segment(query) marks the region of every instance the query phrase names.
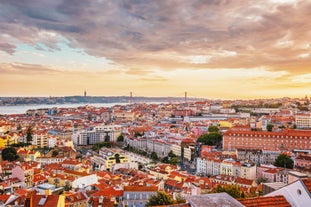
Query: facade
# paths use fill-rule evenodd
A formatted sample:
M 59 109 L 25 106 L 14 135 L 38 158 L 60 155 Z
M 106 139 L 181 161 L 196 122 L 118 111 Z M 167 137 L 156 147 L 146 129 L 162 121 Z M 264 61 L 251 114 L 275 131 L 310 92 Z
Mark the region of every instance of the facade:
M 236 149 L 253 150 L 258 150 L 277 151 L 279 150 L 292 151 L 296 149 L 300 150 L 309 149 L 311 148 L 311 130 L 284 130 L 280 132 L 270 132 L 256 131 L 246 130 L 248 131 L 241 130 L 237 130 L 231 129 L 224 133 L 223 138 L 223 150 L 232 150 Z
M 295 118 L 295 122 L 297 129 L 310 129 L 311 127 L 311 115 L 309 114 L 299 114 L 301 115 L 296 115 Z
M 112 170 L 113 166 L 120 163 L 120 164 L 125 163 L 129 163 L 130 161 L 126 154 L 121 150 L 117 149 L 109 149 L 104 147 L 100 149 L 99 154 L 93 156 L 92 163 L 98 166 L 98 168 L 105 170 Z
M 294 167 L 298 170 L 311 170 L 311 155 L 303 154 L 301 154 L 297 156 L 294 161 Z
M 158 188 L 155 186 L 124 186 L 123 199 L 123 206 L 132 207 L 145 207 L 145 205 L 151 196 L 157 194 Z
M 288 182 L 288 173 L 287 169 L 282 168 L 273 166 L 274 165 L 262 165 L 258 167 L 257 168 L 257 178 L 264 178 L 268 181 L 266 182 L 281 182 L 287 184 Z
M 34 145 L 41 148 L 46 147 L 48 147 L 48 137 L 47 133 L 35 133 L 34 135 L 33 133 L 32 145 Z
M 72 134 L 72 140 L 75 145 L 92 145 L 101 142 L 115 142 L 117 141 L 117 137 L 121 134 L 121 127 L 117 125 L 105 125 L 101 126 L 97 126 L 91 130 L 78 131 Z
M 256 165 L 251 164 L 247 163 L 241 163 L 231 158 L 222 160 L 219 158 L 197 158 L 196 165 L 196 169 L 197 169 L 196 173 L 202 175 L 217 175 L 221 174 L 231 176 L 241 177 L 242 178 L 254 180 L 256 177 Z
M 27 165 L 23 165 L 21 166 L 15 166 L 12 170 L 12 178 L 18 178 L 25 186 L 26 187 L 32 187 L 33 183 L 34 172 L 33 168 L 32 168 Z
M 256 165 L 263 164 L 272 164 L 274 163 L 276 158 L 281 154 L 281 151 L 277 151 L 259 150 L 254 150 L 238 149 L 237 152 L 237 159 L 243 161 L 243 160 L 247 160 L 251 162 L 258 164 Z

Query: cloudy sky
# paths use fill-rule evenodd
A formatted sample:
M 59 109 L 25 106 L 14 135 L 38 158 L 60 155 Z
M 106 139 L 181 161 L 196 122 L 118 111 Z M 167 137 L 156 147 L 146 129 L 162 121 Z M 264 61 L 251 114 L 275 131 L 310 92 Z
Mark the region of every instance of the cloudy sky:
M 182 96 L 186 90 L 190 97 L 215 98 L 228 98 L 301 97 L 311 94 L 311 0 L 132 0 L 14 0 L 0 0 L 0 96 L 52 96 L 83 95 L 84 89 L 91 96 L 128 95 L 132 91 L 134 96 Z

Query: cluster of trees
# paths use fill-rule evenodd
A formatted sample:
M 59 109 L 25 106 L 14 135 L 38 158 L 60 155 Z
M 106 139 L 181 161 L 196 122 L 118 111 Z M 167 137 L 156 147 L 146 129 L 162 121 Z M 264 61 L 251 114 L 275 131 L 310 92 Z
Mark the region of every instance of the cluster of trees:
M 176 196 L 176 200 L 172 200 L 174 199 L 169 195 L 164 192 L 158 191 L 157 194 L 151 196 L 146 204 L 146 207 L 157 206 L 161 206 L 165 205 L 176 204 L 184 203 L 187 201 L 179 195 Z
M 97 143 L 92 146 L 92 150 L 94 151 L 98 151 L 97 152 L 103 147 L 111 148 L 110 147 L 112 146 L 111 142 L 101 142 Z
M 17 154 L 17 153 L 16 149 L 12 147 L 8 147 L 8 148 L 3 149 L 1 154 L 2 156 L 2 160 L 14 161 L 18 159 L 20 157 Z
M 210 126 L 208 129 L 208 131 L 209 133 L 201 135 L 197 140 L 197 142 L 200 142 L 204 144 L 205 145 L 213 146 L 218 145 L 220 145 L 222 141 L 222 135 L 219 131 L 218 127 L 216 126 Z
M 243 191 L 241 192 L 240 188 L 238 186 L 234 185 L 229 185 L 225 186 L 217 185 L 216 188 L 213 189 L 213 193 L 218 193 L 225 192 L 232 196 L 232 197 L 237 198 L 245 198 L 245 195 Z
M 161 162 L 168 164 L 177 165 L 179 162 L 179 158 L 178 160 L 177 155 L 174 154 L 172 150 L 168 153 L 168 156 L 166 156 L 160 160 L 162 161 Z M 159 160 L 159 158 L 156 152 L 152 152 L 150 156 L 152 160 L 157 161 Z
M 147 152 L 139 149 L 134 148 L 129 145 L 128 145 L 123 149 L 137 154 L 144 156 L 147 156 Z
M 276 159 L 274 165 L 278 167 L 288 168 L 293 169 L 294 165 L 294 161 L 291 158 L 291 157 L 285 154 L 280 154 Z
M 177 165 L 179 161 L 180 160 L 176 157 L 178 156 L 174 154 L 173 151 L 170 151 L 168 155 L 169 156 L 164 157 L 161 161 L 164 163 L 175 165 Z

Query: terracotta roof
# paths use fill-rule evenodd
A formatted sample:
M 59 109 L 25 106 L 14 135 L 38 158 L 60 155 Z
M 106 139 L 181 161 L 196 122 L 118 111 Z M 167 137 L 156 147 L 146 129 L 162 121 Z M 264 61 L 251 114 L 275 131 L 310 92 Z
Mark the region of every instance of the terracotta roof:
M 311 192 L 311 178 L 305 178 L 307 179 L 302 179 L 302 181 L 306 187 L 309 191 L 310 194 Z
M 11 195 L 0 195 L 0 201 L 3 201 L 3 203 L 6 203 L 8 199 L 9 199 Z
M 241 203 L 247 207 L 271 207 L 269 206 L 278 207 L 291 207 L 291 206 L 285 198 L 284 196 L 280 195 L 277 196 L 261 197 L 245 199 L 246 200 L 239 200 L 240 202 Z
M 47 195 L 49 196 L 41 195 L 32 195 L 32 206 L 35 207 L 56 207 L 60 204 L 58 204 L 59 200 L 59 195 Z
M 128 191 L 137 192 L 137 191 L 139 192 L 146 191 L 150 192 L 151 191 L 157 191 L 158 189 L 158 187 L 154 186 L 124 186 L 124 191 Z
M 18 188 L 20 189 L 16 189 L 14 192 L 15 195 L 20 196 L 25 196 L 30 192 L 28 190 L 23 188 Z
M 76 193 L 67 195 L 66 196 L 65 202 L 67 206 L 67 204 L 72 204 L 78 202 L 80 202 L 84 200 L 87 200 L 87 197 L 81 192 Z

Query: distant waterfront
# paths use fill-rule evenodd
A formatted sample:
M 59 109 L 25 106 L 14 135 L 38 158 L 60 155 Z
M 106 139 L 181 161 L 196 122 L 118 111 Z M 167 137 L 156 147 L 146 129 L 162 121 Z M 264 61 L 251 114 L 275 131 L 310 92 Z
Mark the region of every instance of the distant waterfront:
M 127 105 L 131 103 L 128 103 L 123 102 L 121 103 L 81 103 L 69 104 L 48 104 L 28 105 L 18 105 L 4 106 L 0 106 L 0 115 L 9 114 L 22 114 L 26 113 L 27 110 L 32 109 L 54 108 L 74 108 L 82 106 L 86 106 L 103 107 L 111 107 L 117 105 Z M 145 102 L 148 104 L 156 104 L 167 103 L 169 102 Z
M 78 103 L 76 104 L 48 104 L 30 105 L 22 105 L 4 106 L 0 106 L 0 114 L 24 114 L 27 110 L 32 109 L 52 108 L 56 108 L 54 107 L 61 108 L 75 108 L 81 106 L 85 106 L 87 105 L 97 107 L 111 107 L 115 105 L 126 105 L 130 103 L 83 103 Z

